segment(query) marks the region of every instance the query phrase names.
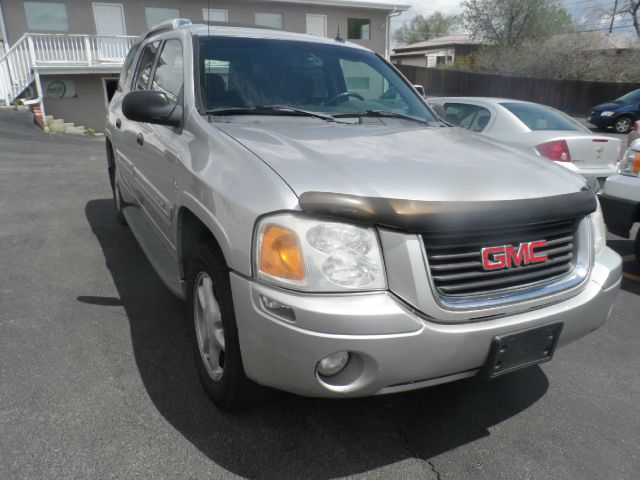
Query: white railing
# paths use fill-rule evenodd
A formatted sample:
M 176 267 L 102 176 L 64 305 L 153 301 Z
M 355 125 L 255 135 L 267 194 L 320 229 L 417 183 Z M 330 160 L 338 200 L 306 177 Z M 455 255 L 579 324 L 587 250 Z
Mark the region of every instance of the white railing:
M 91 66 L 103 64 L 122 64 L 136 37 L 62 34 L 28 34 L 34 46 L 36 66 L 65 65 L 78 65 Z
M 121 66 L 136 37 L 132 36 L 119 36 L 64 34 L 35 34 L 29 33 L 22 36 L 0 59 L 0 99 L 4 99 L 7 103 L 13 100 L 33 82 L 34 78 L 33 68 L 60 67 L 87 67 L 108 66 Z
M 26 88 L 30 85 L 33 80 L 33 74 L 32 70 L 33 64 L 33 60 L 25 35 L 20 40 L 9 49 L 0 59 L 0 98 L 8 104 L 14 99 Z

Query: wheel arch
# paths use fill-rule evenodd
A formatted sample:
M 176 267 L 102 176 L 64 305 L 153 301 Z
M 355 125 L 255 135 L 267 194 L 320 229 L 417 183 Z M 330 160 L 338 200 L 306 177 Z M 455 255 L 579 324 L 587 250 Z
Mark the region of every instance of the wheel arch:
M 176 249 L 177 253 L 181 279 L 186 279 L 189 261 L 192 253 L 196 246 L 206 241 L 211 240 L 215 241 L 229 267 L 230 256 L 229 244 L 227 238 L 222 229 L 211 215 L 207 213 L 203 206 L 196 204 L 193 200 L 187 204 L 180 205 L 177 215 L 177 228 Z

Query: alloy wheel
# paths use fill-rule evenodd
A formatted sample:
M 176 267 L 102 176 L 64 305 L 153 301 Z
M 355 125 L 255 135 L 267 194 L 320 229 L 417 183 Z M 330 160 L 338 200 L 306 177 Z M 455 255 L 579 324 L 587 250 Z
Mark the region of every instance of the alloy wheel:
M 213 291 L 213 282 L 208 273 L 201 271 L 196 278 L 193 298 L 194 306 L 194 318 L 197 341 L 201 357 L 206 370 L 211 379 L 217 382 L 222 378 L 224 367 L 225 343 L 221 309 Z

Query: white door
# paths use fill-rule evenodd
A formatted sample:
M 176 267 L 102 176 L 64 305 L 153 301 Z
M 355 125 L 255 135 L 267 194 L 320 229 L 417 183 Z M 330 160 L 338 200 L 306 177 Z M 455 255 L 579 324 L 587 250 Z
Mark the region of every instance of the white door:
M 306 14 L 306 33 L 322 37 L 327 37 L 327 16 L 319 14 Z
M 104 36 L 125 35 L 126 31 L 123 8 L 122 4 L 102 3 L 93 3 L 93 9 L 97 35 Z M 103 61 L 121 61 L 123 42 L 127 41 L 122 38 L 105 38 L 98 37 L 97 42 L 97 51 L 93 52 Z

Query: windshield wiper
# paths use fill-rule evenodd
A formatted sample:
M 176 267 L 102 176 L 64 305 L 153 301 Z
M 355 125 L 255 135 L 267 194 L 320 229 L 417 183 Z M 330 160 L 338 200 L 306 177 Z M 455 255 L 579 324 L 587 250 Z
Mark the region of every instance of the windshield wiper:
M 334 122 L 336 121 L 333 116 L 286 106 L 274 105 L 267 105 L 265 106 L 231 107 L 214 109 L 206 111 L 205 113 L 216 116 L 231 115 L 274 115 L 297 116 L 304 116 L 322 119 L 322 120 Z
M 333 117 L 338 118 L 368 117 L 387 118 L 393 118 L 410 120 L 426 124 L 432 127 L 434 122 L 430 122 L 422 118 L 404 114 L 382 110 L 368 110 L 363 112 L 354 112 L 338 113 L 333 115 Z

